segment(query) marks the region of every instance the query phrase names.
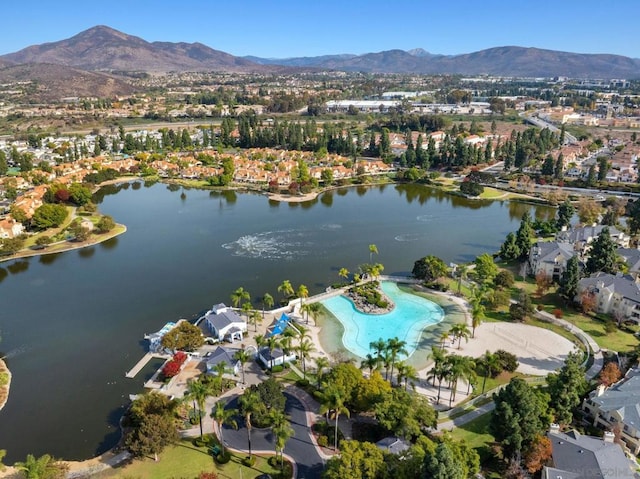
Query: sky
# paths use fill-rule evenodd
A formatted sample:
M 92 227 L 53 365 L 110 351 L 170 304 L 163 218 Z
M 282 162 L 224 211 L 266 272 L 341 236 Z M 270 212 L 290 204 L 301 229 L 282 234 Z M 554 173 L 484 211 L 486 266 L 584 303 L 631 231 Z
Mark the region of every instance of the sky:
M 282 58 L 346 53 L 359 54 L 394 49 L 422 48 L 431 53 L 450 55 L 469 53 L 497 46 L 522 46 L 581 53 L 608 53 L 640 58 L 640 44 L 637 25 L 640 14 L 640 0 L 482 0 L 406 0 L 402 2 L 375 0 L 181 0 L 177 1 L 159 0 L 23 0 L 3 2 L 0 32 L 0 54 L 11 53 L 31 45 L 63 40 L 96 25 L 105 25 L 148 41 L 195 42 L 238 56 L 251 55 L 268 58 Z

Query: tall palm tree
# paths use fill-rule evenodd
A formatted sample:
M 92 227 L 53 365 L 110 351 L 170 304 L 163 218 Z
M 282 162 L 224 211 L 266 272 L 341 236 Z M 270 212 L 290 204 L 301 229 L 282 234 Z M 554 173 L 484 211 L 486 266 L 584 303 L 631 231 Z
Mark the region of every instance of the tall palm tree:
M 247 301 L 242 304 L 242 311 L 247 319 L 248 322 L 249 320 L 249 313 L 252 309 L 252 305 L 251 303 Z
M 228 425 L 237 430 L 238 426 L 235 417 L 238 412 L 238 409 L 225 409 L 224 401 L 218 400 L 215 405 L 211 416 L 218 426 L 222 457 L 224 455 L 225 449 L 223 435 L 223 429 L 224 425 Z
M 415 384 L 419 378 L 417 370 L 411 365 L 407 364 L 403 362 L 399 362 L 397 366 L 398 370 L 397 377 L 398 375 L 398 384 L 400 385 L 403 380 L 405 392 L 407 390 L 409 382 L 414 390 L 415 388 Z
M 475 390 L 475 385 L 477 380 L 476 365 L 476 360 L 469 356 L 464 356 L 462 363 L 462 376 L 466 381 L 468 386 L 466 395 L 470 395 L 471 387 L 473 386 Z
M 447 360 L 448 356 L 444 355 L 436 361 L 434 356 L 435 364 L 429 372 L 434 378 L 438 380 L 438 385 L 436 402 L 438 405 L 441 395 L 441 391 L 442 381 L 449 376 L 450 362 Z
M 442 332 L 439 338 L 442 351 L 443 350 L 444 350 L 446 340 L 450 338 L 451 332 L 448 330 Z
M 262 315 L 264 319 L 265 313 L 265 309 L 269 309 L 273 307 L 274 303 L 274 299 L 273 296 L 268 293 L 265 293 L 262 299 L 263 308 Z
M 370 377 L 373 371 L 373 370 L 378 368 L 379 363 L 379 359 L 371 354 L 367 354 L 365 358 L 365 359 L 362 360 L 360 365 L 360 369 L 369 369 L 369 373 Z
M 324 369 L 328 367 L 330 363 L 328 359 L 324 356 L 320 356 L 320 357 L 315 358 L 317 384 L 318 388 L 320 386 L 323 375 Z
M 469 266 L 466 264 L 461 264 L 463 265 L 458 265 L 458 294 L 461 294 L 461 288 L 463 280 L 466 279 L 468 271 Z
M 280 342 L 278 338 L 274 336 L 271 336 L 266 339 L 265 344 L 268 347 L 270 356 L 270 368 L 272 371 L 273 367 L 273 352 L 279 345 L 280 347 Z
M 368 262 L 372 263 L 372 255 L 374 254 L 378 254 L 378 250 L 376 245 L 375 244 L 371 244 L 369 245 L 370 261 Z
M 313 343 L 308 339 L 304 339 L 303 341 L 299 343 L 297 350 L 303 366 L 303 379 L 307 380 L 306 379 L 306 360 L 309 356 L 311 352 L 315 351 L 315 347 Z
M 386 346 L 390 356 L 391 364 L 391 376 L 390 380 L 392 381 L 393 377 L 394 366 L 397 359 L 399 355 L 407 355 L 408 353 L 405 347 L 406 345 L 406 341 L 400 340 L 396 337 L 387 340 Z
M 500 362 L 498 357 L 494 354 L 487 350 L 483 355 L 483 356 L 478 359 L 478 363 L 483 371 L 483 381 L 482 390 L 481 394 L 484 394 L 487 378 L 499 371 L 500 366 Z
M 239 399 L 239 403 L 241 411 L 245 419 L 245 425 L 247 429 L 248 438 L 249 458 L 252 458 L 252 445 L 251 440 L 252 426 L 251 419 L 252 415 L 258 411 L 262 405 L 262 401 L 258 393 L 248 388 Z
M 374 353 L 379 363 L 382 361 L 382 356 L 384 352 L 387 348 L 387 343 L 381 337 L 377 340 L 372 342 L 370 342 L 369 347 Z
M 454 340 L 458 339 L 458 349 L 462 348 L 461 347 L 461 341 L 463 337 L 468 343 L 471 332 L 468 327 L 466 323 L 457 323 L 451 328 L 450 333 L 453 336 Z
M 318 302 L 308 303 L 308 311 L 312 318 L 314 322 L 314 325 L 317 325 L 317 318 L 321 308 L 321 304 Z
M 239 287 L 231 294 L 231 298 L 233 306 L 237 308 L 240 304 L 241 302 L 250 300 L 250 296 L 249 292 L 244 289 L 243 287 Z
M 240 362 L 242 375 L 242 384 L 245 385 L 245 369 L 244 365 L 250 361 L 251 357 L 250 353 L 244 349 L 240 349 L 235 352 L 233 356 L 234 359 Z
M 254 340 L 256 343 L 256 347 L 258 351 L 266 344 L 266 338 L 262 335 L 256 335 L 254 336 Z
M 257 326 L 258 324 L 262 324 L 262 320 L 263 316 L 260 315 L 259 311 L 255 310 L 253 310 L 249 319 L 249 323 L 254 325 L 254 331 L 257 332 Z
M 348 279 L 349 273 L 348 269 L 343 267 L 344 268 L 340 268 L 338 275 L 342 278 L 346 280 Z
M 294 294 L 294 289 L 289 280 L 285 280 L 278 286 L 277 291 L 280 292 L 284 297 L 284 301 Z
M 203 438 L 203 433 L 202 418 L 206 399 L 213 394 L 213 389 L 211 383 L 203 381 L 203 380 L 199 378 L 197 379 L 190 379 L 187 384 L 187 388 L 184 394 L 184 399 L 189 401 L 193 400 L 198 409 L 197 411 L 199 420 L 200 432 L 200 438 Z M 225 363 L 218 363 L 224 366 Z
M 320 414 L 324 414 L 328 412 L 332 412 L 335 419 L 334 451 L 337 450 L 338 428 L 338 422 L 340 414 L 344 414 L 348 417 L 350 417 L 350 412 L 344 402 L 341 392 L 335 388 L 327 387 L 321 396 L 320 408 L 319 410 Z
M 445 351 L 439 348 L 432 344 L 431 350 L 431 354 L 429 354 L 429 358 L 434 361 L 434 366 L 436 366 L 443 363 L 445 359 L 446 355 Z M 429 375 L 432 375 L 432 384 L 435 388 L 435 382 L 436 376 L 430 370 Z
M 284 461 L 283 457 L 285 446 L 288 440 L 295 435 L 295 431 L 291 426 L 288 420 L 284 419 L 286 420 L 280 424 L 276 425 L 272 427 L 272 431 L 275 438 L 275 443 L 276 457 L 279 451 L 280 453 L 280 466 L 282 470 L 284 466 Z
M 308 288 L 304 284 L 300 284 L 297 290 L 297 295 L 301 300 L 301 306 L 304 302 L 304 299 L 308 298 L 309 294 Z
M 472 333 L 472 337 L 475 337 L 475 331 L 477 327 L 481 324 L 484 318 L 486 308 L 483 303 L 485 299 L 485 290 L 478 288 L 474 288 L 473 292 L 473 296 L 471 300 Z
M 463 357 L 455 354 L 447 356 L 447 361 L 449 364 L 448 373 L 447 377 L 451 391 L 449 402 L 449 406 L 451 407 L 452 403 L 455 399 L 457 390 L 457 385 L 460 378 L 464 376 L 465 366 L 465 361 Z

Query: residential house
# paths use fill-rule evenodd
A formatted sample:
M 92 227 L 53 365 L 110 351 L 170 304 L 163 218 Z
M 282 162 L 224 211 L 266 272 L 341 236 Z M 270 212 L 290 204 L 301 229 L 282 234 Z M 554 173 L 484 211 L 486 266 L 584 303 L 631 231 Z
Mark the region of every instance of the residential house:
M 411 444 L 405 440 L 394 436 L 386 437 L 375 443 L 376 447 L 382 450 L 391 454 L 397 455 L 405 452 L 410 449 Z
M 632 248 L 619 248 L 615 251 L 619 256 L 623 258 L 628 268 L 628 274 L 632 275 L 637 281 L 640 274 L 640 249 Z
M 14 238 L 18 236 L 24 232 L 24 228 L 22 223 L 16 221 L 10 216 L 0 219 L 0 239 Z
M 541 273 L 553 278 L 554 281 L 558 281 L 565 270 L 569 259 L 575 255 L 573 244 L 558 241 L 544 242 L 538 241 L 530 249 L 528 261 L 529 269 L 532 275 L 536 276 Z
M 237 313 L 223 303 L 212 306 L 212 308 L 203 317 L 204 321 L 212 335 L 214 339 L 221 341 L 226 340 L 232 342 L 241 341 L 243 333 L 247 333 L 247 324 L 245 320 L 240 317 Z
M 589 397 L 583 401 L 582 409 L 593 418 L 593 425 L 605 428 L 618 434 L 628 449 L 635 455 L 640 454 L 640 368 L 632 368 L 627 373 L 624 378 L 609 387 L 601 385 L 590 393 Z
M 285 352 L 282 348 L 277 347 L 271 350 L 267 347 L 262 347 L 264 348 L 259 349 L 257 355 L 257 359 L 261 361 L 265 366 L 270 368 L 274 366 L 284 365 L 287 361 L 288 362 L 292 361 L 296 359 L 296 355 L 293 351 L 289 351 Z
M 155 333 L 145 335 L 144 338 L 149 341 L 149 351 L 153 353 L 159 353 L 164 352 L 161 343 L 163 336 L 178 325 L 174 322 L 167 322 L 162 328 L 162 329 Z
M 622 448 L 614 442 L 614 435 L 606 432 L 604 438 L 585 436 L 574 430 L 562 434 L 558 425 L 552 424 L 547 436 L 551 442 L 552 452 L 552 466 L 544 466 L 542 473 L 542 479 L 598 479 L 606 478 L 627 479 L 635 479 L 639 477 L 634 471 L 637 466 L 626 456 Z
M 601 233 L 604 228 L 608 228 L 611 239 L 615 243 L 620 247 L 625 248 L 629 248 L 630 237 L 623 232 L 612 226 L 600 225 L 595 224 L 590 226 L 575 227 L 568 230 L 559 231 L 556 236 L 556 240 L 572 244 L 576 253 L 580 255 L 581 259 L 585 259 L 588 255 L 591 244 Z
M 590 277 L 581 279 L 578 283 L 578 292 L 574 300 L 579 303 L 583 294 L 586 293 L 594 295 L 596 304 L 596 312 L 604 314 L 609 314 L 618 320 L 623 321 L 633 321 L 640 324 L 640 286 L 632 276 L 619 274 L 615 275 L 600 272 L 594 274 Z
M 238 375 L 241 367 L 240 361 L 234 359 L 233 355 L 234 351 L 228 349 L 221 346 L 218 346 L 206 359 L 206 367 L 207 373 L 216 374 L 215 369 L 219 364 L 224 363 L 229 374 Z

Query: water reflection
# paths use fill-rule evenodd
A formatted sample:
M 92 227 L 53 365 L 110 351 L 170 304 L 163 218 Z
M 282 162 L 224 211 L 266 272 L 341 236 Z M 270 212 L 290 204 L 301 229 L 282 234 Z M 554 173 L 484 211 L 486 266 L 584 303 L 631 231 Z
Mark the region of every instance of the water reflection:
M 9 274 L 7 270 L 1 267 L 0 268 L 0 282 L 2 282 L 8 275 Z
M 157 179 L 145 179 L 144 182 L 144 186 L 145 188 L 149 188 L 155 185 L 158 181 Z
M 132 184 L 132 190 L 138 190 L 142 187 L 142 183 L 138 181 L 134 181 Z
M 115 249 L 118 244 L 119 239 L 117 236 L 100 243 L 100 245 L 103 249 L 110 250 Z
M 62 253 L 52 253 L 50 254 L 46 254 L 39 256 L 39 261 L 41 264 L 48 265 L 53 264 L 58 258 L 62 256 Z
M 331 207 L 333 204 L 333 191 L 329 191 L 324 193 L 320 196 L 320 201 L 324 206 Z
M 166 187 L 167 190 L 172 192 L 176 192 L 180 190 L 180 186 L 176 184 L 172 183 L 169 183 Z
M 95 250 L 96 250 L 94 246 L 90 246 L 88 247 L 84 247 L 79 249 L 78 251 L 78 255 L 82 258 L 90 258 L 95 254 Z
M 7 268 L 11 274 L 16 274 L 27 271 L 29 267 L 29 261 L 27 260 L 17 260 L 12 264 L 10 264 Z
M 349 188 L 345 187 L 344 188 L 340 188 L 334 191 L 340 196 L 345 196 L 349 192 Z

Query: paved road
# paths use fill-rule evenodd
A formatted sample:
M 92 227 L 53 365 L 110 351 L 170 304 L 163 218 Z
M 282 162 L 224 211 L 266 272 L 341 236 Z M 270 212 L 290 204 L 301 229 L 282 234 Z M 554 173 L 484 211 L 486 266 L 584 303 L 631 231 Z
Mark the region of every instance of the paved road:
M 306 420 L 307 414 L 302 402 L 289 393 L 285 391 L 286 403 L 286 411 L 290 418 L 291 425 L 296 434 L 287 442 L 284 453 L 293 458 L 297 465 L 297 479 L 319 479 L 324 467 L 324 462 L 318 453 L 310 435 L 310 431 Z M 223 431 L 225 443 L 233 449 L 248 450 L 247 430 L 244 426 L 244 419 L 238 418 L 238 431 L 225 426 Z M 273 438 L 270 429 L 259 429 L 254 427 L 252 431 L 252 451 L 275 451 Z M 234 396 L 227 404 L 227 408 L 238 408 L 238 396 Z

